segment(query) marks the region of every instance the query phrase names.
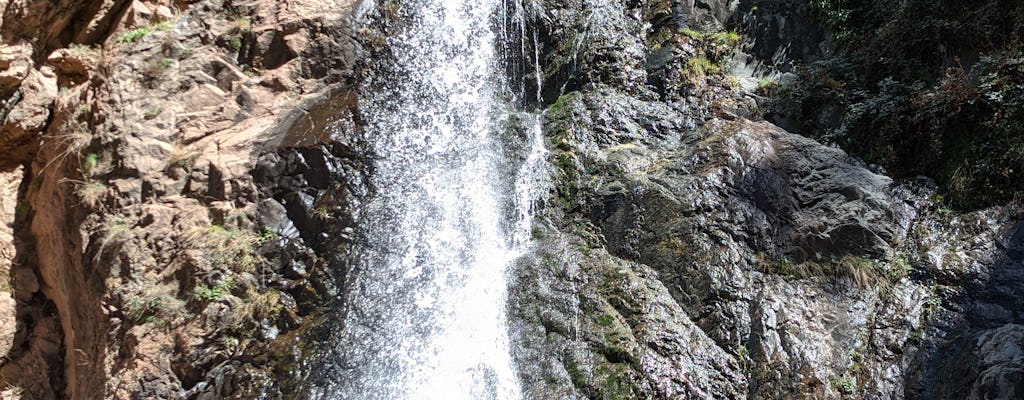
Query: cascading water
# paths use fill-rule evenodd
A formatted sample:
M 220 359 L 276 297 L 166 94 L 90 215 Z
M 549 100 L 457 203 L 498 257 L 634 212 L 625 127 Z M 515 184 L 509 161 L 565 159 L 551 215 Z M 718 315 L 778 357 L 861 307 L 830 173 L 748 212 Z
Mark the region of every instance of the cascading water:
M 493 16 L 503 5 L 500 0 L 411 0 L 397 6 L 385 5 L 403 23 L 401 32 L 388 40 L 390 59 L 374 62 L 366 78 L 360 100 L 360 112 L 375 158 L 371 180 L 376 194 L 362 205 L 357 217 L 360 228 L 353 269 L 345 298 L 343 330 L 336 344 L 337 374 L 312 391 L 311 397 L 321 399 L 520 399 L 521 395 L 511 353 L 506 316 L 506 270 L 529 242 L 531 217 L 530 207 L 542 182 L 545 154 L 538 116 L 512 113 L 514 88 L 501 75 L 502 63 Z M 529 121 L 525 134 L 514 135 L 517 144 L 502 137 L 511 120 Z

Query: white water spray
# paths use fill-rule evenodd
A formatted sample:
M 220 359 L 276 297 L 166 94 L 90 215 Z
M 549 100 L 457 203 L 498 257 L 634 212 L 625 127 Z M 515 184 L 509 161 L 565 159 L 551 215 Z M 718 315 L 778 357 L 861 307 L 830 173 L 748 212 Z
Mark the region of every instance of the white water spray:
M 530 131 L 521 136 L 528 142 L 510 146 L 499 137 L 513 105 L 501 95 L 511 90 L 502 75 L 491 15 L 499 10 L 501 0 L 415 0 L 402 3 L 403 26 L 400 34 L 388 39 L 391 59 L 373 68 L 360 99 L 360 108 L 375 158 L 371 182 L 376 194 L 364 204 L 358 217 L 362 242 L 356 251 L 359 261 L 345 297 L 345 320 L 337 351 L 343 372 L 311 395 L 317 399 L 516 400 L 522 397 L 511 353 L 506 314 L 507 268 L 529 246 L 532 215 L 530 208 L 544 179 L 545 152 L 539 118 L 531 114 Z M 521 149 L 515 160 L 508 160 L 508 148 Z

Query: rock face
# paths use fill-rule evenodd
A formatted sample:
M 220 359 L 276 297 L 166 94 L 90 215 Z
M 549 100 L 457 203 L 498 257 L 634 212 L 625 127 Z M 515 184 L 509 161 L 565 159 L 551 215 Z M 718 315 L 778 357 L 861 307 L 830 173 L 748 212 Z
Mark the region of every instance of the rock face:
M 537 218 L 536 250 L 521 259 L 510 280 L 512 331 L 523 388 L 530 399 L 821 398 L 1016 398 L 1024 395 L 1024 229 L 1020 204 L 961 214 L 945 209 L 927 178 L 897 183 L 838 149 L 787 132 L 758 118 L 757 95 L 725 74 L 738 46 L 751 54 L 753 67 L 785 70 L 792 60 L 809 60 L 827 49 L 804 1 L 667 1 L 577 0 L 524 3 L 538 38 L 523 45 L 540 58 L 541 87 L 519 76 L 524 91 L 540 93 L 552 166 L 550 191 Z M 402 27 L 384 24 L 353 33 L 354 1 L 60 1 L 0 0 L 0 121 L 0 354 L 0 399 L 129 399 L 302 398 L 317 378 L 301 367 L 306 357 L 323 355 L 315 340 L 336 327 L 323 322 L 333 299 L 346 290 L 347 252 L 361 200 L 373 192 L 356 97 L 361 62 Z M 518 60 L 516 73 L 532 76 L 531 63 Z M 390 2 L 363 5 L 385 13 Z M 725 29 L 740 28 L 746 43 Z
M 1019 396 L 1017 323 L 1021 311 L 1015 231 L 1020 215 L 1018 206 L 953 217 L 933 199 L 929 182 L 893 182 L 843 152 L 757 120 L 747 95 L 712 72 L 695 80 L 666 81 L 689 66 L 673 58 L 699 56 L 702 44 L 691 36 L 680 39 L 666 32 L 682 27 L 679 21 L 704 20 L 714 26 L 753 26 L 751 34 L 792 41 L 791 32 L 817 30 L 811 26 L 785 27 L 784 19 L 807 18 L 806 4 L 783 2 L 763 6 L 775 14 L 753 15 L 750 7 L 698 7 L 686 18 L 669 2 L 638 5 L 614 1 L 546 5 L 540 29 L 555 33 L 540 48 L 554 60 L 571 48 L 576 58 L 602 61 L 578 64 L 567 75 L 545 71 L 551 100 L 545 113 L 556 178 L 542 220 L 547 222 L 537 255 L 520 266 L 516 287 L 514 312 L 523 349 L 524 376 L 535 398 L 1004 398 Z M 632 304 L 675 310 L 657 329 L 687 338 L 685 348 L 699 348 L 725 363 L 707 363 L 683 348 L 650 346 L 666 357 L 690 360 L 684 364 L 642 363 L 646 340 Z M 675 376 L 689 384 L 683 392 L 659 385 L 658 376 Z M 795 50 L 763 64 L 808 58 L 819 50 Z M 604 277 L 630 277 L 625 284 Z M 557 32 L 587 32 L 582 37 Z
M 0 380 L 4 398 L 46 399 L 287 397 L 295 388 L 280 384 L 294 367 L 296 335 L 326 301 L 325 259 L 334 251 L 318 233 L 312 234 L 314 208 L 297 210 L 276 202 L 272 186 L 279 183 L 296 192 L 305 184 L 292 180 L 253 179 L 261 160 L 318 171 L 306 174 L 315 190 L 320 189 L 325 166 L 303 151 L 322 147 L 325 122 L 320 104 L 331 104 L 333 116 L 351 104 L 327 101 L 340 92 L 353 64 L 352 1 L 315 2 L 294 0 L 285 3 L 253 1 L 127 2 L 3 1 L 0 90 L 3 94 L 0 163 L 3 173 L 4 246 L 0 275 L 8 285 L 0 294 L 0 349 L 4 354 Z M 278 154 L 292 154 L 290 159 L 266 158 Z M 343 137 L 348 126 L 333 124 Z

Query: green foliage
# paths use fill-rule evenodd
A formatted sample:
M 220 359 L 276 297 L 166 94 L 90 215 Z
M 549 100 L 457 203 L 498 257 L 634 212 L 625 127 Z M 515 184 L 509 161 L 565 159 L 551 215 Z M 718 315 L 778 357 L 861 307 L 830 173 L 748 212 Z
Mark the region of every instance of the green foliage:
M 886 167 L 887 172 L 898 177 L 925 175 L 937 179 L 953 207 L 973 209 L 1020 198 L 1024 188 L 1024 62 L 1020 46 L 1024 29 L 1024 3 L 1007 0 L 983 0 L 977 3 L 946 0 L 815 0 L 810 3 L 816 20 L 832 35 L 839 47 L 837 55 L 796 70 L 798 83 L 772 91 L 775 98 L 770 115 L 798 122 L 794 129 L 803 134 L 834 143 L 869 162 Z
M 147 108 L 144 112 L 143 116 L 145 120 L 151 120 L 156 118 L 163 113 L 163 108 L 158 106 Z
M 269 227 L 265 227 L 263 231 L 258 239 L 258 243 L 261 244 L 269 242 L 278 238 L 278 234 L 274 230 Z
M 253 289 L 247 291 L 243 305 L 235 310 L 239 313 L 238 317 L 242 318 L 267 319 L 276 319 L 280 314 L 284 306 L 280 303 L 281 295 L 279 291 L 272 289 L 261 292 Z
M 194 292 L 194 297 L 200 301 L 211 302 L 221 301 L 231 294 L 231 292 L 237 285 L 233 277 L 229 277 L 224 279 L 212 286 L 201 284 L 195 287 Z
M 566 210 L 571 211 L 577 209 L 580 204 L 581 191 L 579 182 L 581 178 L 580 172 L 576 166 L 576 161 L 572 152 L 561 151 L 555 154 L 555 165 L 557 172 L 558 183 L 556 186 L 556 199 Z
M 889 282 L 895 284 L 907 276 L 912 269 L 912 267 L 909 261 L 905 255 L 900 255 L 887 264 L 882 265 L 882 276 Z
M 163 325 L 179 320 L 185 313 L 184 303 L 173 295 L 173 291 L 168 287 L 158 285 L 151 281 L 146 282 L 139 293 L 128 297 L 125 303 L 129 320 L 135 324 L 156 323 Z
M 685 66 L 681 72 L 684 78 L 691 80 L 702 77 L 707 75 L 720 74 L 722 73 L 722 67 L 719 65 L 705 58 L 699 57 L 694 57 L 687 60 Z
M 856 390 L 856 383 L 850 378 L 844 377 L 835 379 L 832 383 L 834 388 L 842 395 L 846 396 L 853 395 Z
M 755 93 L 762 96 L 772 96 L 774 92 L 778 86 L 778 84 L 775 80 L 762 78 L 758 80 L 757 86 L 755 90 Z
M 678 34 L 696 48 L 696 54 L 688 59 L 684 64 L 680 72 L 683 78 L 691 82 L 708 75 L 721 75 L 725 70 L 725 63 L 728 57 L 741 42 L 741 37 L 738 33 L 731 31 L 699 31 L 688 28 L 679 29 Z
M 82 204 L 92 209 L 96 209 L 103 203 L 103 199 L 107 192 L 108 188 L 102 181 L 84 181 L 82 182 L 76 182 L 77 186 L 75 192 Z
M 88 153 L 82 165 L 82 171 L 84 175 L 90 175 L 94 171 L 95 171 L 99 163 L 99 155 L 95 153 Z
M 152 30 L 159 31 L 168 31 L 174 28 L 174 26 L 171 22 L 167 21 L 162 21 L 152 26 Z
M 132 43 L 137 41 L 149 35 L 151 32 L 149 28 L 139 28 L 128 32 L 118 38 L 117 41 L 119 43 Z
M 603 314 L 598 317 L 596 322 L 599 326 L 606 327 L 611 327 L 615 321 L 615 317 L 609 314 Z
M 219 225 L 213 225 L 205 228 L 196 228 L 189 232 L 187 240 L 196 248 L 205 250 L 206 258 L 211 268 L 216 271 L 238 273 L 255 271 L 262 261 L 256 249 L 263 244 L 267 238 L 249 231 L 226 227 Z
M 228 39 L 228 45 L 230 49 L 236 52 L 241 50 L 243 42 L 241 36 L 233 36 Z

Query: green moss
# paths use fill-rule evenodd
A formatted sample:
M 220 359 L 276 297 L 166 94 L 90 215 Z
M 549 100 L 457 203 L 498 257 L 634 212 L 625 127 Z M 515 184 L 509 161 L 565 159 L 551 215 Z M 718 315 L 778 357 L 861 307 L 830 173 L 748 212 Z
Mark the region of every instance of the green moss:
M 603 314 L 598 317 L 596 322 L 599 326 L 606 327 L 611 327 L 615 322 L 615 317 L 609 314 Z
M 617 364 L 612 365 L 604 364 L 600 364 L 595 369 L 597 382 L 599 385 L 603 399 L 612 400 L 637 399 L 639 392 L 627 375 L 630 368 Z
M 556 200 L 567 210 L 571 211 L 579 208 L 580 190 L 579 184 L 580 176 L 580 172 L 576 166 L 576 160 L 572 152 L 556 152 L 554 163 L 557 171 Z
M 581 389 L 588 387 L 588 380 L 577 363 L 570 359 L 563 359 L 562 363 L 569 376 L 574 387 Z

